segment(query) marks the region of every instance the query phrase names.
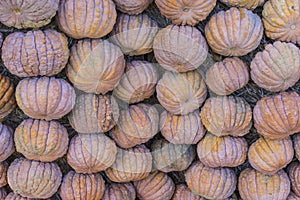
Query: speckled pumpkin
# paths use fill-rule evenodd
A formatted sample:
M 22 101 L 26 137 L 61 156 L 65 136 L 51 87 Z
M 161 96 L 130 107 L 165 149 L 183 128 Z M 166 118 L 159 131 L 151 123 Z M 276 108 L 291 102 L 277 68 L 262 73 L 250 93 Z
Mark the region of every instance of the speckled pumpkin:
M 40 199 L 23 197 L 20 195 L 12 192 L 10 193 L 6 196 L 7 197 L 3 199 L 5 200 L 40 200 Z M 50 200 L 49 198 L 48 200 Z
M 136 192 L 134 186 L 129 182 L 130 183 L 125 183 L 121 184 L 117 183 L 112 183 L 108 185 L 106 185 L 105 192 L 103 196 L 102 200 L 135 200 L 136 198 Z
M 299 197 L 293 193 L 291 192 L 287 198 L 287 200 L 300 200 L 300 197 Z
M 300 161 L 300 133 L 298 133 L 294 135 L 293 136 L 292 138 L 294 147 L 295 153 L 296 158 Z
M 253 113 L 254 121 L 254 125 L 258 132 L 267 138 L 274 139 L 281 139 L 289 136 L 300 131 L 300 96 L 295 92 L 283 92 L 276 95 L 263 97 L 262 99 L 258 101 L 254 108 Z
M 100 200 L 102 197 L 104 193 L 105 187 L 105 182 L 100 174 L 79 174 L 73 171 L 70 171 L 69 173 L 64 176 L 61 187 L 60 188 L 59 193 L 62 200 L 75 200 L 79 199 L 94 200 Z
M 186 26 L 169 25 L 165 28 L 159 31 L 154 40 L 153 46 L 155 57 L 158 62 L 161 66 L 167 70 L 171 71 L 180 72 L 184 72 L 191 71 L 196 69 L 206 60 L 208 53 L 208 47 L 205 39 L 197 28 Z
M 115 3 L 118 10 L 124 13 L 126 13 L 130 15 L 136 15 L 141 13 L 154 1 L 152 0 L 114 0 L 114 4 Z
M 0 188 L 0 199 L 1 199 L 5 200 L 7 195 L 6 189 L 4 188 Z M 8 200 L 10 200 L 9 198 Z M 17 198 L 17 200 L 18 200 L 18 199 Z
M 172 200 L 203 200 L 205 199 L 201 197 L 197 195 L 196 195 L 193 193 L 192 192 L 187 186 L 183 184 L 178 184 L 180 185 L 176 185 L 176 188 L 174 194 L 172 198 Z
M 142 180 L 134 182 L 134 185 L 136 189 L 137 195 L 138 198 L 142 200 L 162 200 L 171 199 L 172 196 L 175 190 L 175 185 L 173 181 L 166 173 L 158 172 L 153 172 L 146 178 Z
M 71 48 L 70 58 L 67 69 L 67 75 L 69 79 L 73 84 L 77 88 L 85 92 L 89 93 L 104 94 L 109 91 L 113 90 L 120 80 L 125 68 L 125 62 L 123 54 L 119 47 L 113 44 L 106 40 L 98 39 L 84 39 L 86 40 L 81 40 Z
M 116 88 L 114 89 L 113 94 L 118 98 L 127 103 L 136 103 L 144 100 L 150 97 L 154 94 L 156 84 L 158 80 L 158 71 L 156 67 L 152 64 L 146 61 L 130 61 L 132 62 L 127 62 L 126 67 L 126 71 Z
M 287 170 L 291 183 L 291 187 L 293 192 L 297 195 L 300 196 L 300 166 L 299 162 L 294 162 L 290 164 Z
M 38 28 L 46 25 L 50 23 L 52 19 L 55 15 L 59 5 L 59 0 L 28 0 L 24 1 L 14 0 L 6 1 L 8 0 L 0 1 L 0 21 L 4 24 L 9 27 L 15 27 L 19 29 L 26 28 Z
M 235 136 L 243 136 L 248 133 L 252 125 L 252 113 L 250 105 L 241 97 L 229 96 L 223 96 L 219 97 L 212 97 L 207 100 L 202 108 L 200 115 L 202 122 L 208 131 L 217 136 L 224 136 L 228 135 Z
M 213 15 L 205 27 L 205 35 L 208 43 L 212 50 L 217 53 L 226 56 L 242 56 L 247 54 L 257 48 L 262 38 L 263 34 L 263 26 L 260 17 L 251 11 L 244 8 L 236 8 L 234 7 L 226 11 L 221 11 Z
M 74 129 L 80 133 L 95 133 L 106 132 L 113 128 L 118 120 L 119 116 L 119 108 L 117 103 L 114 97 L 110 95 L 103 95 L 85 94 L 77 96 L 75 106 L 71 113 L 68 115 L 69 122 Z
M 17 152 L 21 153 L 28 159 L 32 160 L 36 160 L 44 162 L 51 162 L 65 155 L 67 151 L 69 142 L 67 129 L 62 125 L 58 122 L 54 121 L 45 121 L 41 120 L 25 119 L 16 129 L 14 135 L 14 139 Z
M 36 161 L 32 161 L 22 158 L 16 158 L 11 164 L 8 169 L 7 175 L 8 183 L 10 187 L 14 192 L 19 194 L 24 197 L 33 198 L 39 198 L 43 199 L 50 198 L 58 189 L 61 183 L 62 175 L 61 171 L 59 167 L 56 163 L 45 163 Z
M 241 172 L 239 178 L 238 189 L 241 196 L 243 200 L 282 200 L 287 198 L 290 192 L 290 183 L 288 175 L 282 170 L 273 175 L 267 175 L 250 168 L 248 168 Z
M 14 85 L 8 77 L 1 74 L 0 75 L 0 120 L 2 119 L 12 112 L 16 106 L 15 93 Z
M 8 166 L 9 166 L 7 162 L 5 160 L 4 162 L 0 162 L 0 187 L 3 187 L 7 185 L 7 174 Z
M 159 28 L 156 22 L 150 18 L 145 14 L 134 15 L 120 14 L 118 17 L 116 24 L 111 34 L 110 40 L 121 48 L 124 54 L 131 56 L 138 55 L 146 54 L 152 51 L 153 43 L 154 38 L 157 33 Z
M 168 111 L 173 114 L 180 115 L 178 114 L 185 115 L 199 108 L 205 100 L 207 95 L 207 89 L 204 80 L 198 71 L 193 71 L 184 73 L 169 72 L 165 72 L 163 76 L 159 81 L 156 87 L 157 97 L 161 105 Z
M 192 164 L 185 174 L 185 178 L 188 186 L 194 194 L 200 195 L 208 199 L 225 199 L 231 196 L 235 190 L 237 183 L 237 179 L 235 173 L 232 169 L 226 168 L 212 168 L 204 166 L 201 162 L 197 161 L 193 164 Z
M 146 146 L 142 145 L 138 145 L 138 146 L 128 149 L 124 149 L 118 148 L 118 152 L 117 155 L 116 160 L 112 166 L 105 171 L 105 172 L 109 179 L 115 182 L 127 182 L 139 180 L 143 179 L 147 177 L 151 171 L 152 167 L 152 156 L 149 149 Z
M 159 9 L 162 14 L 169 19 L 175 24 L 189 25 L 194 26 L 198 23 L 206 18 L 216 5 L 216 0 L 201 0 L 193 1 L 195 0 L 190 1 L 166 0 L 155 0 L 155 2 Z
M 229 95 L 234 92 L 242 88 L 248 83 L 249 79 L 249 73 L 247 65 L 240 59 L 236 57 L 232 57 L 234 58 L 225 58 L 222 62 L 218 62 L 213 65 L 207 70 L 206 75 L 206 83 L 211 90 L 218 95 Z
M 104 170 L 110 167 L 115 161 L 117 152 L 117 148 L 115 143 L 108 137 L 103 134 L 77 134 L 71 139 L 67 155 L 67 161 L 70 166 L 78 173 L 96 173 Z
M 254 9 L 261 4 L 261 0 L 219 0 L 223 3 L 229 6 L 242 7 L 244 7 L 248 9 Z
M 155 136 L 159 132 L 158 128 L 159 124 L 159 113 L 155 107 L 148 104 L 140 104 L 132 105 L 127 109 L 121 111 L 118 123 L 111 131 L 110 134 L 111 138 L 122 148 L 130 148 L 139 144 L 145 143 Z
M 2 162 L 4 161 L 15 151 L 13 133 L 14 135 L 14 131 L 12 128 L 1 123 L 0 124 L 0 158 L 0 162 Z
M 115 5 L 112 0 L 61 0 L 58 11 L 57 20 L 57 24 L 60 30 L 61 30 L 69 36 L 76 39 L 87 38 L 99 38 L 104 36 L 111 32 L 116 21 L 117 14 L 116 12 Z

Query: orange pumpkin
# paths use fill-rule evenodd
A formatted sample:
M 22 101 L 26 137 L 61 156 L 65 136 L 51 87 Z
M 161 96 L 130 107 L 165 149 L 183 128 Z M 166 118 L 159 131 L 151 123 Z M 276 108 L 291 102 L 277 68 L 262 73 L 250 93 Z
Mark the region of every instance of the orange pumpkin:
M 136 192 L 134 187 L 132 183 L 128 182 L 130 183 L 117 184 L 119 183 L 112 183 L 106 186 L 105 192 L 103 197 L 102 200 L 135 200 L 136 198 Z
M 8 166 L 9 166 L 7 162 L 5 160 L 4 162 L 0 162 L 0 188 L 6 186 L 7 184 L 7 174 Z
M 287 171 L 291 182 L 291 186 L 292 190 L 293 191 L 295 195 L 300 196 L 300 163 L 298 162 L 294 162 L 290 164 Z
M 124 13 L 126 13 L 130 15 L 136 15 L 141 13 L 154 1 L 152 0 L 114 0 L 114 4 L 115 3 L 118 10 Z
M 172 198 L 172 200 L 205 200 L 205 199 L 199 196 L 194 194 L 187 186 L 183 184 L 178 184 L 180 185 L 176 185 L 176 188 L 174 194 Z
M 14 138 L 13 133 L 14 135 L 14 131 L 12 128 L 1 123 L 0 124 L 0 158 L 0 162 L 2 162 L 6 160 L 9 156 L 15 152 L 14 142 Z
M 14 86 L 10 79 L 8 77 L 1 74 L 0 75 L 0 120 L 4 118 L 8 115 L 14 110 L 16 106 L 15 91 Z

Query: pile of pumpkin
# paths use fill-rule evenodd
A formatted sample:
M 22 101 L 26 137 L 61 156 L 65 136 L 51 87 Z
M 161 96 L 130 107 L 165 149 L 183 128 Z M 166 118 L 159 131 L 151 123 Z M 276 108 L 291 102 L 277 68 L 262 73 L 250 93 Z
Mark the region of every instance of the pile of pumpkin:
M 171 0 L 65 0 L 0 0 L 0 20 L 4 25 L 18 29 L 5 37 L 1 36 L 3 65 L 11 74 L 22 79 L 15 88 L 8 76 L 0 75 L 0 117 L 3 121 L 0 125 L 0 200 L 50 199 L 57 191 L 62 200 L 109 200 L 167 200 L 234 199 L 239 197 L 245 200 L 269 200 L 300 199 L 300 139 L 300 91 L 286 91 L 300 80 L 300 51 L 297 46 L 300 42 L 300 0 L 219 0 L 232 8 L 212 14 L 217 0 L 175 1 Z M 243 97 L 231 95 L 246 85 L 250 78 L 260 87 L 273 93 L 259 100 L 253 110 Z M 155 4 L 163 15 L 174 23 L 166 27 L 159 27 L 157 23 L 143 12 L 151 3 Z M 14 130 L 4 122 L 17 105 L 28 117 Z M 260 44 L 264 33 L 275 42 L 265 46 L 264 50 L 257 53 L 251 63 L 250 68 L 239 58 L 253 52 Z M 226 58 L 204 69 L 203 65 L 209 56 L 209 50 Z M 186 184 L 175 185 L 168 172 L 184 171 Z M 261 137 L 249 146 L 244 137 L 253 125 Z M 66 155 L 67 162 L 73 170 L 63 175 L 59 165 L 54 161 Z M 77 134 L 69 140 L 68 130 L 57 120 L 66 117 Z M 135 58 L 153 52 L 158 64 Z M 245 163 L 247 158 L 250 166 L 237 175 L 235 168 Z M 16 151 L 24 155 L 10 163 L 6 160 Z M 203 20 L 207 20 L 203 34 L 194 26 Z M 262 19 L 251 10 L 263 5 Z M 57 23 L 59 30 L 44 28 L 53 20 Z M 65 67 L 68 81 L 57 76 Z M 69 51 L 68 37 L 77 40 Z M 147 99 L 157 97 L 159 104 L 147 103 Z

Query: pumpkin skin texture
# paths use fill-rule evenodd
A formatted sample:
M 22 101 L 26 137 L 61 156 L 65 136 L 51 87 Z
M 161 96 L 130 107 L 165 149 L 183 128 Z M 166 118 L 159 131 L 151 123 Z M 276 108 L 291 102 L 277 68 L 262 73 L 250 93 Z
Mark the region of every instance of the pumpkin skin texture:
M 0 120 L 4 118 L 8 115 L 14 110 L 16 106 L 15 91 L 14 86 L 10 79 L 8 77 L 1 74 L 0 75 Z
M 158 100 L 163 107 L 168 111 L 173 114 L 178 115 L 185 115 L 199 108 L 205 100 L 207 95 L 207 89 L 204 80 L 201 75 L 197 71 L 193 71 L 184 73 L 180 73 L 170 72 L 167 71 L 159 81 L 156 87 L 157 96 Z
M 8 166 L 9 166 L 7 162 L 5 160 L 4 162 L 0 162 L 0 187 L 3 187 L 7 185 L 7 174 Z
M 229 6 L 242 7 L 253 10 L 254 9 L 261 4 L 261 0 L 219 0 L 223 3 Z
M 225 58 L 222 62 L 218 62 L 216 63 L 207 70 L 206 75 L 206 83 L 209 88 L 215 93 L 219 95 L 229 95 L 234 92 L 242 88 L 248 83 L 249 79 L 249 73 L 247 65 L 240 59 L 236 57 L 232 58 Z
M 149 174 L 151 172 L 152 166 L 152 156 L 149 149 L 147 149 L 147 147 L 143 145 L 138 145 L 138 146 L 128 149 L 124 149 L 118 148 L 118 152 L 116 158 L 116 159 L 112 166 L 105 171 L 105 172 L 109 179 L 115 182 L 121 183 L 140 180 L 146 178 Z
M 150 97 L 154 94 L 156 85 L 158 80 L 158 71 L 156 67 L 152 64 L 146 61 L 130 61 L 132 62 L 127 62 L 126 67 L 126 71 L 121 78 L 120 82 L 114 90 L 113 94 L 118 98 L 125 102 L 130 104 L 137 103 L 146 99 Z
M 258 132 L 260 134 L 267 138 L 272 139 L 281 139 L 298 132 L 300 132 L 300 114 L 299 116 L 300 108 L 300 96 L 295 92 L 282 92 L 276 95 L 264 97 L 256 103 L 253 112 L 254 121 L 254 125 Z
M 0 162 L 2 162 L 6 160 L 9 156 L 15 152 L 14 142 L 14 138 L 13 137 L 14 131 L 12 128 L 1 123 L 0 124 L 0 158 Z
M 228 168 L 211 168 L 203 165 L 201 162 L 198 161 L 192 164 L 185 174 L 185 178 L 188 186 L 194 194 L 200 195 L 208 199 L 225 199 L 231 196 L 235 190 L 237 183 L 237 179 L 234 171 Z
M 293 193 L 291 192 L 288 197 L 287 200 L 299 200 L 300 198 L 300 197 L 299 197 Z
M 287 198 L 290 192 L 290 181 L 288 175 L 282 170 L 273 175 L 267 175 L 259 172 L 254 169 L 248 168 L 241 172 L 239 178 L 238 189 L 241 196 L 243 200 L 282 200 Z
M 67 37 L 63 34 L 51 29 L 43 31 L 39 30 L 35 31 L 30 31 L 26 33 L 20 32 L 15 32 L 7 36 L 3 44 L 2 51 L 2 59 L 4 64 L 11 73 L 15 75 L 20 77 L 43 76 L 52 76 L 58 74 L 66 65 L 68 61 L 69 55 L 68 42 Z
M 150 18 L 145 14 L 134 15 L 120 14 L 117 19 L 115 26 L 111 34 L 110 40 L 115 44 L 119 46 L 123 52 L 125 54 L 130 56 L 146 54 L 152 52 L 153 42 L 155 36 L 158 32 L 159 28 L 156 22 Z
M 123 54 L 119 47 L 113 44 L 106 40 L 98 39 L 84 39 L 86 40 L 81 40 L 71 48 L 71 52 L 69 61 L 67 69 L 67 75 L 69 79 L 73 84 L 77 88 L 85 92 L 89 93 L 104 94 L 109 91 L 113 90 L 120 80 L 125 68 L 125 62 Z
M 285 43 L 278 41 L 273 44 L 268 44 L 263 52 L 257 53 L 255 57 L 251 63 L 251 77 L 254 82 L 259 86 L 267 90 L 275 92 L 283 91 L 294 85 L 300 78 L 300 51 L 297 46 L 291 43 Z
M 59 123 L 55 121 L 45 121 L 41 120 L 25 119 L 16 129 L 14 135 L 14 139 L 17 152 L 22 153 L 27 159 L 40 161 L 45 162 L 51 162 L 65 155 L 67 151 L 69 142 L 67 129 Z
M 48 24 L 51 22 L 52 17 L 54 17 L 58 8 L 59 4 L 59 0 L 34 0 L 20 1 L 16 0 L 6 1 L 0 1 L 0 22 L 9 27 L 14 27 L 19 29 L 28 28 L 39 28 Z
M 114 4 L 115 3 L 118 10 L 124 13 L 131 15 L 137 15 L 143 12 L 153 1 L 154 0 L 114 0 Z
M 293 138 L 293 142 L 295 153 L 296 158 L 300 161 L 300 133 L 296 133 L 298 134 L 293 135 L 292 140 Z
M 158 128 L 159 124 L 159 113 L 155 107 L 148 104 L 144 104 L 140 104 L 132 105 L 127 109 L 121 111 L 118 123 L 111 131 L 110 134 L 111 138 L 122 148 L 130 148 L 139 144 L 145 143 L 155 136 L 159 132 Z
M 202 122 L 208 131 L 213 134 L 217 136 L 224 136 L 229 135 L 237 137 L 238 136 L 243 136 L 248 133 L 252 125 L 252 113 L 250 105 L 242 98 L 233 96 L 221 96 L 217 97 L 212 97 L 207 100 L 202 108 L 200 115 Z
M 93 200 L 97 200 L 101 199 L 104 193 L 105 187 L 105 182 L 100 174 L 79 174 L 73 171 L 71 171 L 63 177 L 63 181 L 59 191 L 60 196 L 62 200 L 73 200 L 82 199 Z
M 108 34 L 112 30 L 115 23 L 117 15 L 115 5 L 112 0 L 61 0 L 60 3 L 56 20 L 59 28 L 70 37 L 77 39 L 88 38 L 100 38 Z
M 244 8 L 237 8 L 233 7 L 225 12 L 225 11 L 218 12 L 217 14 L 213 15 L 205 27 L 205 35 L 208 43 L 212 50 L 217 53 L 224 56 L 242 56 L 247 54 L 257 48 L 262 38 L 263 34 L 263 26 L 260 17 L 251 11 Z M 243 32 L 241 35 L 241 30 Z
M 76 103 L 74 108 L 69 115 L 68 118 L 71 125 L 77 132 L 82 133 L 99 133 L 106 132 L 112 129 L 115 125 L 118 120 L 119 116 L 119 108 L 117 103 L 114 97 L 110 95 L 102 95 L 86 94 L 82 94 L 76 98 Z
M 216 4 L 216 0 L 205 0 L 189 1 L 159 0 L 155 0 L 155 2 L 159 9 L 162 14 L 163 15 L 172 21 L 173 24 L 194 26 L 205 19 L 213 9 L 214 8 Z
M 185 26 L 170 25 L 165 28 L 159 31 L 154 40 L 153 46 L 155 57 L 158 62 L 161 66 L 167 70 L 171 71 L 180 72 L 184 72 L 191 71 L 196 69 L 206 60 L 208 53 L 208 47 L 205 39 L 199 30 L 193 27 Z
M 96 173 L 104 170 L 110 167 L 114 162 L 116 158 L 117 150 L 116 144 L 108 137 L 103 134 L 76 134 L 71 140 L 68 151 L 67 156 L 67 161 L 70 166 L 78 173 Z
M 3 199 L 5 200 L 38 200 L 40 199 L 35 199 L 24 197 L 23 197 L 20 195 L 12 192 L 10 193 L 6 196 L 7 197 Z
M 136 189 L 137 195 L 138 198 L 142 200 L 162 200 L 171 199 L 172 196 L 175 190 L 175 185 L 173 181 L 166 173 L 158 172 L 153 172 L 146 178 L 142 180 L 134 182 L 134 185 Z
M 7 195 L 7 193 L 5 189 L 6 188 L 0 188 L 0 199 L 5 199 Z
M 296 194 L 294 195 L 300 196 L 300 166 L 299 162 L 294 162 L 290 164 L 287 170 L 291 183 L 291 185 L 292 191 Z
M 119 183 L 111 183 L 110 185 L 106 185 L 105 192 L 103 197 L 102 200 L 121 200 L 119 199 L 126 200 L 135 200 L 136 198 L 136 192 L 134 187 L 133 184 L 129 182 L 130 183 L 117 184 Z
M 194 194 L 187 186 L 183 184 L 178 184 L 180 185 L 176 185 L 176 188 L 174 194 L 172 198 L 172 200 L 184 200 L 182 199 L 187 200 L 205 200 L 205 199 L 199 196 Z
M 45 163 L 36 161 L 32 161 L 22 158 L 16 158 L 11 164 L 8 169 L 7 175 L 8 183 L 10 187 L 14 192 L 19 194 L 24 197 L 33 198 L 38 198 L 45 199 L 49 198 L 54 195 L 54 194 L 58 189 L 61 183 L 62 174 L 60 169 L 56 163 Z

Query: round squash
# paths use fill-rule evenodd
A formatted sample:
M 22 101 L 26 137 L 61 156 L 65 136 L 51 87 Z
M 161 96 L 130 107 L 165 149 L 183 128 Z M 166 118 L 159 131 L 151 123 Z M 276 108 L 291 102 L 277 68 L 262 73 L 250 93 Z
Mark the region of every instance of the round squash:
M 7 171 L 9 166 L 7 162 L 5 160 L 4 162 L 0 162 L 0 188 L 6 186 L 7 184 Z
M 0 188 L 0 199 L 6 200 L 7 194 L 7 193 L 5 188 Z M 10 200 L 9 198 L 8 200 Z M 17 198 L 17 200 L 18 200 L 18 199 Z
M 288 197 L 287 200 L 299 200 L 300 198 L 300 197 L 299 197 L 293 193 L 291 192 Z
M 245 8 L 253 10 L 254 9 L 260 5 L 262 1 L 263 0 L 219 0 L 223 3 L 229 6 L 241 7 L 245 7 Z
M 14 131 L 12 128 L 1 123 L 0 124 L 0 158 L 0 162 L 2 162 L 6 160 L 9 156 L 15 152 L 14 141 Z
M 187 186 L 183 184 L 178 184 L 180 185 L 176 185 L 176 188 L 174 194 L 172 198 L 172 200 L 203 200 L 205 199 L 201 197 L 197 195 L 196 195 L 193 193 L 192 192 Z
M 130 183 L 122 183 L 124 184 L 116 183 L 112 183 L 108 185 L 106 185 L 105 192 L 103 197 L 102 200 L 135 200 L 136 198 L 136 192 L 134 187 L 132 183 L 128 182 Z
M 300 163 L 298 162 L 294 162 L 290 164 L 287 170 L 291 183 L 291 185 L 292 191 L 293 191 L 295 195 L 300 196 Z
M 295 152 L 295 153 L 296 158 L 300 161 L 300 133 L 296 133 L 298 134 L 293 135 L 292 140 L 293 140 L 293 144 Z
M 114 4 L 115 3 L 118 10 L 124 13 L 131 15 L 137 15 L 143 12 L 153 1 L 154 0 L 114 0 Z
M 23 197 L 21 195 L 11 192 L 6 196 L 7 197 L 3 199 L 6 200 L 40 200 L 40 199 Z M 48 200 L 50 200 L 49 198 Z
M 8 77 L 1 74 L 0 75 L 0 120 L 4 118 L 12 112 L 15 108 L 16 107 L 15 92 L 14 86 L 10 79 Z

